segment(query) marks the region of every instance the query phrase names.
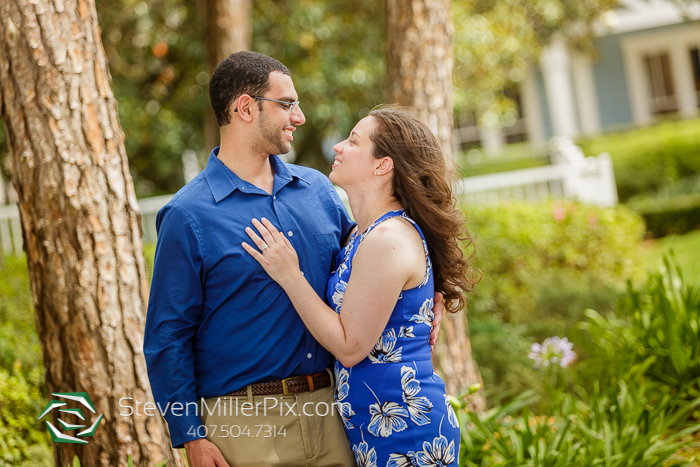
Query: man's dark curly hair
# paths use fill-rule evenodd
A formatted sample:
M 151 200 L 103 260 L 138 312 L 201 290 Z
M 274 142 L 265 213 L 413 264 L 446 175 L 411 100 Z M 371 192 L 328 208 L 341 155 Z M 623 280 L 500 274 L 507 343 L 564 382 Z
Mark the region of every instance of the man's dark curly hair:
M 266 55 L 250 51 L 241 51 L 230 55 L 219 63 L 212 76 L 209 85 L 210 100 L 219 126 L 225 126 L 231 122 L 230 107 L 232 102 L 240 96 L 246 94 L 256 97 L 264 95 L 269 89 L 269 76 L 271 72 L 276 71 L 291 76 L 290 72 L 287 67 L 277 60 Z M 258 101 L 259 107 L 262 111 L 262 102 Z

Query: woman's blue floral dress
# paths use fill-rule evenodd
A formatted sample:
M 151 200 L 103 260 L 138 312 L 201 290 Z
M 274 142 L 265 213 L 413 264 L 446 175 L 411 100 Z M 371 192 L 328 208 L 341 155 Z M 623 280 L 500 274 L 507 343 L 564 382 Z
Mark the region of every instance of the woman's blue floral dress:
M 347 246 L 340 252 L 336 261 L 337 266 L 329 281 L 326 299 L 339 314 L 352 267 L 352 260 L 360 244 L 367 234 L 383 221 L 400 216 L 412 223 L 421 235 L 426 255 L 427 270 L 423 281 L 415 288 L 402 291 L 383 334 L 365 359 L 351 368 L 344 367 L 339 361 L 335 361 L 335 405 L 342 418 L 350 444 L 359 467 L 458 466 L 460 435 L 458 420 L 447 398 L 443 380 L 433 372 L 429 342 L 429 335 L 432 329 L 434 292 L 432 268 L 424 236 L 416 223 L 399 210 L 390 212 L 379 218 L 360 236 L 353 235 Z

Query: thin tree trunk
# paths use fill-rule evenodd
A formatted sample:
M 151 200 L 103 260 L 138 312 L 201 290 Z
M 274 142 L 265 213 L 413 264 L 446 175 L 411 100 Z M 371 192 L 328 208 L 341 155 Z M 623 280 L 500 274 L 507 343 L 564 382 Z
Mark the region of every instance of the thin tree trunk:
M 140 216 L 124 147 L 124 137 L 119 121 L 93 0 L 0 0 L 0 110 L 6 127 L 26 253 L 38 333 L 41 340 L 48 392 L 88 392 L 98 414 L 105 418 L 88 444 L 54 444 L 56 465 L 66 467 L 77 454 L 83 466 L 126 466 L 129 453 L 137 466 L 149 466 L 168 458 L 170 466 L 181 465 L 180 456 L 171 449 L 166 429 L 159 416 L 120 416 L 119 399 L 131 396 L 131 403 L 152 401 L 142 348 L 147 286 L 142 250 Z M 53 425 L 59 427 L 55 410 L 51 416 Z
M 438 137 L 447 156 L 451 156 L 453 140 L 453 112 L 452 89 L 453 57 L 451 40 L 453 31 L 449 0 L 385 0 L 385 14 L 387 37 L 387 51 L 386 55 L 387 69 L 386 94 L 390 102 L 413 106 Z M 477 365 L 473 360 L 466 322 L 466 314 L 461 312 L 444 317 L 441 339 L 433 356 L 434 366 L 441 371 L 449 393 L 456 394 L 470 385 L 481 381 Z M 478 411 L 483 410 L 485 403 L 482 393 L 478 393 L 470 397 L 470 409 Z
M 219 62 L 232 53 L 250 49 L 252 40 L 251 0 L 206 0 L 202 5 L 204 9 L 206 43 L 210 74 L 214 71 Z M 205 147 L 209 150 L 219 145 L 219 130 L 213 111 L 210 105 L 205 109 L 204 126 Z

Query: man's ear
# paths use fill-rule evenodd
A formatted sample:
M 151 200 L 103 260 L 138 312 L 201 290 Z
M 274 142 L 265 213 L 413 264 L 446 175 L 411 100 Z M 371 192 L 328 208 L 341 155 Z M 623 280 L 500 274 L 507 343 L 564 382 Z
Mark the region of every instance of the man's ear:
M 233 112 L 238 114 L 241 119 L 246 122 L 251 122 L 253 117 L 252 116 L 252 107 L 254 102 L 253 98 L 246 94 L 242 94 L 244 95 L 239 96 L 234 103 L 234 108 Z

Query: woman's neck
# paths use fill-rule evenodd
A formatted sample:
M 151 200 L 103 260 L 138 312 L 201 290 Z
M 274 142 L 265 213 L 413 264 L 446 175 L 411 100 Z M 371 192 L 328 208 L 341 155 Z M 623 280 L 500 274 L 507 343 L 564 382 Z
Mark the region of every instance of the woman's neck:
M 381 192 L 366 192 L 350 190 L 346 190 L 353 215 L 358 226 L 358 232 L 362 233 L 375 221 L 384 214 L 390 211 L 398 210 L 403 208 L 400 202 L 392 195 L 382 190 Z

